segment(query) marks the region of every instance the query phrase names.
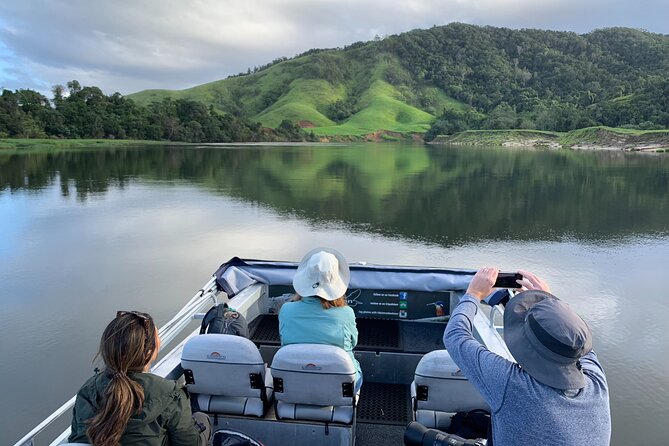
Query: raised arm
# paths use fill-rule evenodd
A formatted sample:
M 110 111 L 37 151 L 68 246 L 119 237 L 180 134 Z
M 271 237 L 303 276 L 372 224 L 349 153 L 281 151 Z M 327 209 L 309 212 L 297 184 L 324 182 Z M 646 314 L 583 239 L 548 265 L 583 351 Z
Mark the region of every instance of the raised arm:
M 481 394 L 494 412 L 501 406 L 508 379 L 515 364 L 496 354 L 491 352 L 473 337 L 473 320 L 478 310 L 479 302 L 490 294 L 498 272 L 496 268 L 485 268 L 477 272 L 464 295 L 452 313 L 444 334 L 444 344 L 452 358 L 468 379 Z

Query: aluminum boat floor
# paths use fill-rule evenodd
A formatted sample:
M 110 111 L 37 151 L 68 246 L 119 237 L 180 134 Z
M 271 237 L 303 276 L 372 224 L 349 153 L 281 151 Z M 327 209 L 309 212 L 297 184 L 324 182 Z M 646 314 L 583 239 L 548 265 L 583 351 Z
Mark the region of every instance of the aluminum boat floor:
M 405 426 L 362 423 L 359 422 L 356 427 L 356 446 L 402 446 Z
M 259 344 L 280 345 L 279 325 L 278 316 L 274 315 L 262 315 L 252 321 L 249 325 L 250 338 L 254 343 Z
M 410 385 L 375 383 L 363 382 L 356 418 L 358 423 L 367 423 L 405 426 L 410 422 L 412 417 L 410 391 Z
M 356 446 L 401 446 L 403 442 L 403 436 L 406 427 L 412 419 L 410 396 L 410 386 L 398 384 L 363 383 L 360 400 L 357 412 L 356 441 Z

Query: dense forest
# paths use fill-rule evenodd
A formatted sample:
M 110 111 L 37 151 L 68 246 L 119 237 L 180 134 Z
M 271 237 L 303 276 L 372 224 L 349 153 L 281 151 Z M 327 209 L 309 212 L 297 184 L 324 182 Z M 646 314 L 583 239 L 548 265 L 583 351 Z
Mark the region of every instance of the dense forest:
M 26 89 L 12 91 L 4 89 L 0 97 L 0 137 L 39 138 L 49 137 L 72 138 L 97 138 L 159 140 L 191 142 L 276 141 L 293 141 L 310 140 L 314 137 L 289 121 L 284 121 L 275 129 L 263 128 L 261 124 L 244 118 L 218 112 L 202 103 L 187 99 L 173 100 L 169 98 L 145 106 L 141 106 L 117 93 L 107 96 L 97 87 L 82 87 L 76 80 L 67 83 L 67 89 L 59 85 L 53 87 L 53 100 L 35 91 Z
M 469 105 L 469 111 L 444 110 L 430 133 L 452 133 L 469 128 L 484 129 L 518 128 L 561 131 L 567 131 L 594 125 L 601 125 L 649 130 L 669 128 L 669 36 L 622 28 L 602 29 L 585 35 L 563 32 L 532 30 L 519 30 L 454 24 L 450 26 L 417 31 L 387 38 L 381 44 L 398 56 L 405 71 L 405 84 L 414 85 L 421 80 L 436 85 L 452 97 Z
M 13 136 L 113 137 L 187 141 L 302 140 L 318 137 L 362 137 L 378 131 L 425 134 L 425 140 L 470 129 L 532 129 L 564 132 L 596 125 L 644 130 L 669 129 L 669 36 L 625 28 L 600 29 L 586 34 L 526 29 L 518 30 L 455 23 L 352 44 L 342 49 L 313 49 L 292 58 L 281 57 L 267 64 L 227 78 L 185 90 L 147 90 L 124 97 L 119 94 L 105 96 L 97 87 L 81 87 L 75 80 L 67 88 L 55 87 L 52 101 L 31 90 L 4 91 L 0 100 L 0 135 Z

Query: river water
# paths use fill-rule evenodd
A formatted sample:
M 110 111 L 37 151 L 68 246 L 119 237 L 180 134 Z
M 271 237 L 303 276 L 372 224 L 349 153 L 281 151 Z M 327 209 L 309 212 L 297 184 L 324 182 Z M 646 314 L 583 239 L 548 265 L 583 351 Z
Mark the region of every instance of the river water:
M 614 445 L 669 443 L 669 305 L 667 281 L 669 266 L 669 155 L 429 147 L 388 144 L 357 145 L 189 146 L 100 147 L 57 151 L 0 151 L 0 444 L 11 444 L 74 394 L 89 374 L 101 331 L 119 308 L 147 311 L 163 323 L 209 278 L 219 264 L 234 256 L 298 261 L 307 250 L 319 246 L 337 247 L 350 261 L 471 268 L 493 265 L 505 270 L 528 269 L 543 277 L 557 295 L 570 303 L 589 323 L 610 384 Z

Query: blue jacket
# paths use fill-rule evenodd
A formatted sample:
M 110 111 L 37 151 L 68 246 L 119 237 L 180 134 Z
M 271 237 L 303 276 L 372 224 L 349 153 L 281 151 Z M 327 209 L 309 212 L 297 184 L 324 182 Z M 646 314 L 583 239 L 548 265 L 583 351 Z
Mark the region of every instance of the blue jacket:
M 286 345 L 307 343 L 324 344 L 340 347 L 348 353 L 357 369 L 356 381 L 361 375 L 360 367 L 352 352 L 358 341 L 358 332 L 356 324 L 354 311 L 349 306 L 324 309 L 318 297 L 305 297 L 298 301 L 284 303 L 279 314 L 279 328 L 282 346 Z
M 604 446 L 610 444 L 611 426 L 608 385 L 602 367 L 593 351 L 580 359 L 587 384 L 576 396 L 570 397 L 561 391 L 543 384 L 532 377 L 518 365 L 489 351 L 472 336 L 473 321 L 479 305 L 478 299 L 466 294 L 453 311 L 444 335 L 445 346 L 454 361 L 490 406 L 492 413 L 493 436 L 495 446 L 516 445 L 540 445 L 544 446 L 561 445 L 581 445 Z

